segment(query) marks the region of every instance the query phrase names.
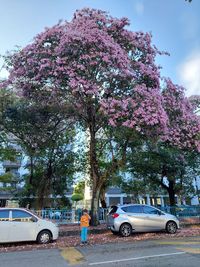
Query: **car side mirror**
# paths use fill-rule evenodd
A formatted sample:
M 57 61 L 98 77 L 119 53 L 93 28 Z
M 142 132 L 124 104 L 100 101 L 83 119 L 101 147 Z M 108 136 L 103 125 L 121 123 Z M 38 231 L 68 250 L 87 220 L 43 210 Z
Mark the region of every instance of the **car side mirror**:
M 158 211 L 158 215 L 161 216 L 163 213 L 160 211 Z

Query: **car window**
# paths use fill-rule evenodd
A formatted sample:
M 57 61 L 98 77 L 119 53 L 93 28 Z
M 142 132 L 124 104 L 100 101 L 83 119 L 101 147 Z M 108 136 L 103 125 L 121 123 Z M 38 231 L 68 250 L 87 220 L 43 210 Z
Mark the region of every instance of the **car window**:
M 9 210 L 0 210 L 0 221 L 9 221 Z
M 143 207 L 143 212 L 146 214 L 159 214 L 160 212 L 156 209 L 152 207 L 144 206 Z
M 142 213 L 142 209 L 140 205 L 133 205 L 135 206 L 130 206 L 122 207 L 121 209 L 126 212 L 131 213 Z
M 116 206 L 112 206 L 110 211 L 109 214 L 113 214 L 117 211 L 118 207 Z
M 12 213 L 12 221 L 21 222 L 29 222 L 33 221 L 32 218 L 33 216 L 30 214 L 24 211 L 18 210 L 13 210 Z

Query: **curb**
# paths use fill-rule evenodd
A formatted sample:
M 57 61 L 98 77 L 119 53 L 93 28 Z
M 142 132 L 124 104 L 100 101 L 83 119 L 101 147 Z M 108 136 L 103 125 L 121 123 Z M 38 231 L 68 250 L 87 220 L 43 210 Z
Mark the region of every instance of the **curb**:
M 80 231 L 76 230 L 72 231 L 59 231 L 59 235 L 60 237 L 71 236 L 76 236 L 80 235 Z M 88 230 L 88 234 L 101 234 L 106 232 L 110 230 L 106 229 L 90 229 L 92 230 Z
M 72 236 L 79 236 L 80 234 L 80 230 L 74 230 L 66 231 L 68 230 L 64 231 L 63 230 L 59 231 L 59 233 L 60 238 L 61 237 Z M 88 232 L 90 234 L 100 234 L 105 233 L 109 231 L 109 229 L 105 229 L 107 228 L 103 229 L 89 229 Z M 181 223 L 180 228 L 188 228 L 193 226 L 197 226 L 200 227 L 200 224 L 182 224 Z

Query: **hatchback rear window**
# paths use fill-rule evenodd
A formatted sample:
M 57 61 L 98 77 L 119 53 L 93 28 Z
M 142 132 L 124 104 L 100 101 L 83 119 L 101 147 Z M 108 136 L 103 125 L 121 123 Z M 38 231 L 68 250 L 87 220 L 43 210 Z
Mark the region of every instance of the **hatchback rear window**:
M 110 211 L 109 214 L 112 214 L 116 213 L 116 212 L 118 208 L 117 206 L 112 206 Z

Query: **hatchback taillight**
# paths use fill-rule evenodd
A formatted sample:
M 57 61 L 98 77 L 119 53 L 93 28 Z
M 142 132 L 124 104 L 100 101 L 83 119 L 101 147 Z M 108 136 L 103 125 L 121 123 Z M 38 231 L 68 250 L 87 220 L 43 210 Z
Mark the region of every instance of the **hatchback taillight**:
M 118 217 L 120 215 L 118 213 L 114 213 L 113 215 L 112 213 L 112 216 L 114 219 Z

